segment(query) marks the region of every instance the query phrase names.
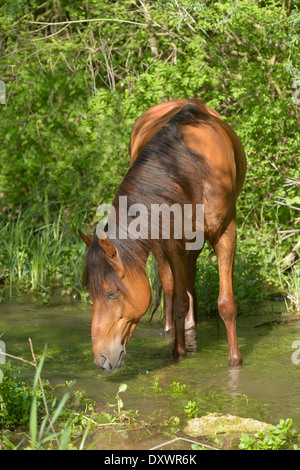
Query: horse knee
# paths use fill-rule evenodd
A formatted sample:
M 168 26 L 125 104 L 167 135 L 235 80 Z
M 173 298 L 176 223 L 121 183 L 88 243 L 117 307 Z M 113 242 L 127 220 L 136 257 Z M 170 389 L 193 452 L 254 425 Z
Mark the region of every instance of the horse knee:
M 173 303 L 173 309 L 175 317 L 176 320 L 180 320 L 185 319 L 188 313 L 190 305 L 189 297 L 187 293 L 183 296 L 179 298 L 175 297 Z
M 220 315 L 222 319 L 225 323 L 228 322 L 235 321 L 237 314 L 237 308 L 236 301 L 233 295 L 229 295 L 231 296 L 224 296 L 218 299 L 218 310 Z

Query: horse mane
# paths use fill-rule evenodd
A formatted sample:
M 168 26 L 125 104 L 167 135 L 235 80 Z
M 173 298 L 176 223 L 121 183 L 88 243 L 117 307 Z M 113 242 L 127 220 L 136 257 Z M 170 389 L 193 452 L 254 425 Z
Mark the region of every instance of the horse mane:
M 181 131 L 185 125 L 199 126 L 208 122 L 218 133 L 219 129 L 218 124 L 223 127 L 224 121 L 216 115 L 211 114 L 205 104 L 198 100 L 191 100 L 174 108 L 153 123 L 155 131 L 148 129 L 148 133 L 145 139 L 146 144 L 142 148 L 125 177 L 116 194 L 113 203 L 117 216 L 117 237 L 112 240 L 116 247 L 127 273 L 142 272 L 146 260 L 152 247 L 158 240 L 153 241 L 149 236 L 145 239 L 119 239 L 118 234 L 125 228 L 120 226 L 119 209 L 119 196 L 127 196 L 128 207 L 136 203 L 144 205 L 150 211 L 151 204 L 160 204 L 164 203 L 170 206 L 177 204 L 181 205 L 194 202 L 194 188 L 197 188 L 197 194 L 203 194 L 202 180 L 210 178 L 213 172 L 208 165 L 205 156 L 190 149 L 183 141 Z M 118 277 L 95 238 L 87 252 L 83 274 L 83 283 L 93 298 L 98 297 L 106 300 L 103 281 L 116 287 L 126 296 L 126 291 L 122 282 Z M 198 196 L 197 203 L 202 203 Z M 149 131 L 151 135 L 149 140 Z
M 166 204 L 170 207 L 174 204 L 182 205 L 195 203 L 195 187 L 198 195 L 197 204 L 202 203 L 203 191 L 202 182 L 204 178 L 210 178 L 213 172 L 208 165 L 205 156 L 191 149 L 184 143 L 181 132 L 182 126 L 187 125 L 198 126 L 202 123 L 209 123 L 218 131 L 216 124 L 216 118 L 209 113 L 206 106 L 201 107 L 198 103 L 191 100 L 176 113 L 172 117 L 168 122 L 163 125 L 141 150 L 125 177 L 116 194 L 113 203 L 117 213 L 117 224 L 118 222 L 119 199 L 121 195 L 127 197 L 128 207 L 134 204 L 140 204 L 146 207 L 150 213 L 152 204 Z M 132 240 L 128 239 L 122 241 L 130 253 L 129 259 L 140 254 L 149 253 L 154 242 L 149 235 L 147 239 Z M 118 226 L 119 233 L 124 227 Z

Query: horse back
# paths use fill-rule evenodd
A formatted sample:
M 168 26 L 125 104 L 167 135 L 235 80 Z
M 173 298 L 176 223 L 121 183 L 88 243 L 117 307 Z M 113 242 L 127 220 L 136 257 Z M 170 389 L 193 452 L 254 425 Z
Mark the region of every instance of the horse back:
M 189 102 L 197 103 L 203 112 L 214 116 L 220 119 L 222 119 L 218 112 L 210 108 L 200 101 L 196 99 L 190 100 L 173 100 L 160 103 L 151 107 L 136 120 L 133 127 L 130 137 L 130 166 L 133 163 L 142 149 L 159 130 L 168 122 Z
M 215 125 L 213 126 L 208 123 L 206 125 L 202 123 L 197 126 L 182 125 L 180 129 L 184 142 L 193 150 L 206 156 L 210 166 L 220 178 L 219 185 L 224 184 L 225 188 L 231 186 L 236 198 L 241 190 L 245 179 L 246 165 L 245 153 L 237 135 L 233 129 L 223 120 L 218 112 L 207 106 L 202 101 L 195 99 L 188 100 L 174 100 L 161 103 L 151 107 L 136 120 L 133 127 L 130 138 L 130 164 L 131 166 L 142 149 L 158 131 L 178 113 L 189 102 L 197 104 L 202 113 L 212 116 Z

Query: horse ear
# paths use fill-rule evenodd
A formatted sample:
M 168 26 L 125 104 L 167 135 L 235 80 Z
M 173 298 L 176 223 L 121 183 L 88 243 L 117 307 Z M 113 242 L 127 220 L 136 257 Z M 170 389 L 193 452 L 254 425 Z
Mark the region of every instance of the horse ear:
M 81 237 L 88 247 L 89 247 L 93 240 L 93 238 L 86 235 L 78 229 L 78 232 Z
M 113 243 L 109 238 L 106 233 L 102 231 L 98 228 L 97 231 L 97 236 L 99 245 L 102 249 L 109 260 L 110 263 L 113 267 L 118 276 L 122 279 L 124 277 L 125 273 L 124 267 L 118 252 L 117 249 Z

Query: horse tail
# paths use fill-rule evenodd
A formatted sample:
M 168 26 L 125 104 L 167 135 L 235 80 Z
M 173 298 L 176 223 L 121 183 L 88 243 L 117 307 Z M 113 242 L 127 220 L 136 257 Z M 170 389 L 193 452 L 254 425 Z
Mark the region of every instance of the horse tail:
M 157 260 L 153 257 L 152 256 L 151 265 L 150 282 L 152 292 L 152 296 L 151 303 L 149 309 L 150 318 L 149 321 L 151 321 L 156 312 L 159 308 L 161 304 L 162 298 L 162 288 L 159 276 L 159 266 Z

